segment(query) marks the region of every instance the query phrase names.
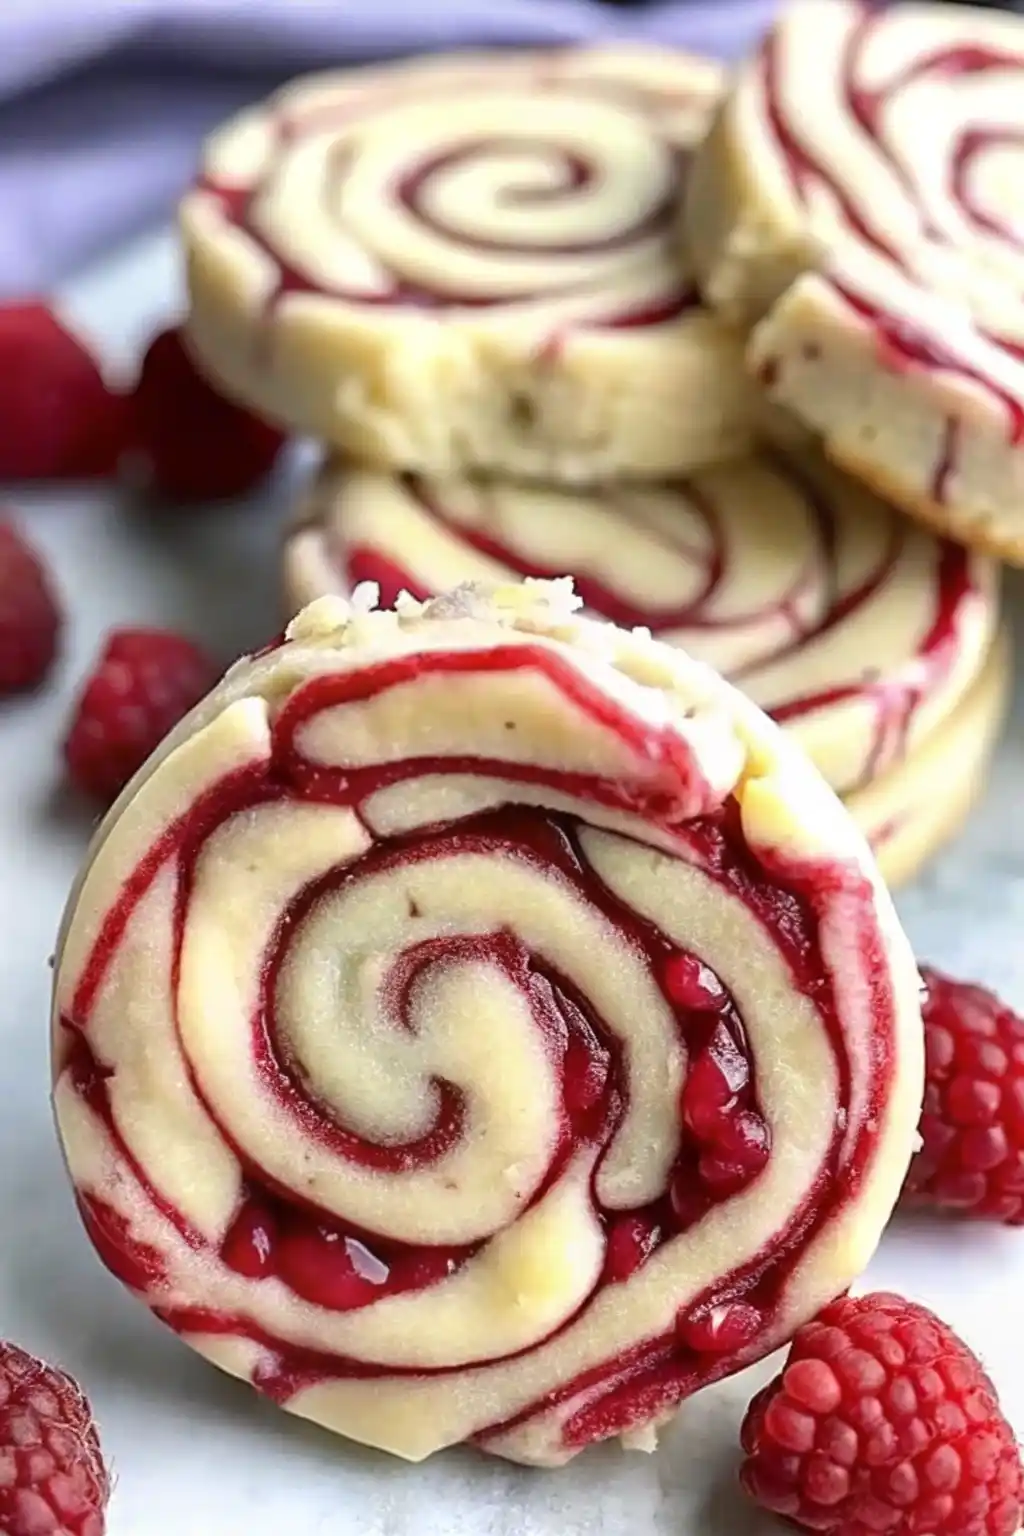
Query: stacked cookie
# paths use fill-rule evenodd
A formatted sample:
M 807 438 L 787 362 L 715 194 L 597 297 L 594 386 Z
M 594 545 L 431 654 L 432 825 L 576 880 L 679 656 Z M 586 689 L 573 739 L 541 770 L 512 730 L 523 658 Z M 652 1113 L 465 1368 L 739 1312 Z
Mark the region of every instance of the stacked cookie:
M 866 298 L 882 264 L 845 177 L 860 191 L 863 153 L 832 114 L 804 102 L 804 76 L 819 94 L 845 89 L 850 35 L 859 38 L 866 80 L 887 69 L 886 23 L 840 1 L 787 14 L 761 56 L 728 82 L 714 63 L 651 48 L 460 56 L 304 79 L 232 121 L 208 142 L 202 179 L 182 207 L 191 296 L 190 343 L 211 377 L 237 399 L 328 446 L 326 462 L 302 503 L 284 553 L 289 607 L 372 579 L 390 602 L 402 588 L 423 599 L 468 579 L 572 574 L 591 613 L 668 638 L 733 678 L 799 740 L 868 833 L 890 882 L 905 880 L 957 825 L 979 788 L 1005 706 L 1009 664 L 998 626 L 998 572 L 990 558 L 908 520 L 879 491 L 955 536 L 981 532 L 980 544 L 1005 549 L 1005 523 L 970 512 L 987 472 L 1005 489 L 1009 470 L 990 445 L 992 403 L 975 352 L 998 343 L 970 326 L 953 279 L 964 274 L 935 234 L 933 289 L 902 285 L 949 332 L 970 330 L 971 361 L 950 372 L 933 339 L 934 363 L 918 378 L 922 341 L 904 316 L 884 331 Z M 894 22 L 894 69 L 916 78 L 904 44 L 950 31 L 940 12 L 916 11 Z M 834 230 L 850 225 L 839 273 L 822 254 Z M 964 406 L 955 426 L 935 424 L 950 391 Z M 966 56 L 962 71 L 945 68 L 953 90 L 981 64 Z M 857 118 L 863 138 L 884 109 L 877 103 Z M 912 194 L 906 189 L 895 216 L 901 238 Z M 804 136 L 820 145 L 813 184 Z M 837 68 L 829 77 L 815 54 L 813 36 Z M 808 427 L 846 472 L 824 463 Z M 941 471 L 923 462 L 940 439 Z M 929 473 L 932 497 L 910 494 Z
M 1024 127 L 1024 20 L 971 8 L 905 4 L 881 11 L 854 0 L 799 0 L 787 8 L 759 53 L 733 79 L 694 167 L 682 213 L 683 244 L 714 309 L 750 330 L 748 366 L 770 398 L 820 435 L 831 457 L 925 524 L 1021 565 L 1024 561 L 1024 231 L 1020 185 L 1020 149 Z

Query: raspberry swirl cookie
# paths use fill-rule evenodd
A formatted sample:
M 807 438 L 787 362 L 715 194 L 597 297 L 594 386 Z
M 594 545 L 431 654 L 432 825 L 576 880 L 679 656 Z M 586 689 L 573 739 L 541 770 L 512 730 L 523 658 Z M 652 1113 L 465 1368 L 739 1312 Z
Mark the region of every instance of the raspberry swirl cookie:
M 367 612 L 330 597 L 302 612 L 280 646 L 235 668 L 148 765 L 101 827 L 64 921 L 55 982 L 55 1100 L 60 1132 L 85 1223 L 107 1265 L 197 1350 L 300 1415 L 414 1461 L 465 1439 L 516 1461 L 554 1466 L 598 1438 L 637 1435 L 695 1390 L 767 1353 L 863 1269 L 894 1202 L 911 1152 L 922 1089 L 922 1035 L 914 961 L 863 840 L 820 777 L 768 719 L 713 672 L 647 637 L 575 617 L 563 586 L 528 584 Z
M 430 481 L 325 467 L 304 500 L 284 550 L 286 599 L 294 609 L 324 593 L 346 593 L 362 580 L 376 581 L 389 602 L 403 589 L 422 599 L 465 581 L 549 577 L 569 570 L 591 613 L 625 626 L 642 626 L 727 675 L 792 733 L 837 791 L 845 795 L 887 775 L 930 738 L 977 682 L 991 647 L 998 614 L 998 574 L 994 563 L 914 526 L 855 483 L 810 454 L 796 460 L 766 453 L 697 473 L 673 484 L 610 487 L 583 493 L 477 479 Z
M 572 481 L 675 472 L 738 450 L 748 439 L 749 398 L 738 337 L 700 308 L 675 244 L 674 223 L 685 167 L 720 88 L 720 69 L 710 62 L 667 50 L 618 46 L 614 49 L 466 55 L 304 78 L 226 124 L 207 144 L 200 181 L 181 208 L 191 299 L 188 333 L 194 353 L 224 390 L 284 425 L 324 440 L 369 463 L 436 474 L 479 468 Z
M 901 5 L 877 8 L 850 0 L 804 0 L 786 9 L 759 55 L 741 70 L 694 168 L 687 195 L 684 236 L 707 299 L 723 314 L 754 327 L 748 363 L 770 396 L 821 435 L 829 454 L 917 517 L 959 538 L 1018 563 L 1024 562 L 1024 241 L 1019 190 L 1024 161 L 1024 21 L 969 7 Z
M 1012 654 L 1009 634 L 998 634 L 979 677 L 955 707 L 904 761 L 844 798 L 847 809 L 867 838 L 890 890 L 907 882 L 957 833 L 982 792 L 1010 701 L 1012 674 Z

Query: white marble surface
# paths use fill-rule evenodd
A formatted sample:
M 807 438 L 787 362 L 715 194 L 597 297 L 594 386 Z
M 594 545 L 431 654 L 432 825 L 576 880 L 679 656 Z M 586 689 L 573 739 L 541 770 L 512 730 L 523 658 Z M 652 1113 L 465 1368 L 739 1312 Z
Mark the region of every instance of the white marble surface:
M 155 514 L 101 493 L 9 497 L 53 562 L 70 612 L 66 652 L 53 685 L 37 699 L 0 706 L 0 1022 L 5 1092 L 0 1120 L 0 1333 L 63 1363 L 81 1377 L 94 1402 L 117 1479 L 110 1536 L 485 1536 L 619 1536 L 763 1536 L 783 1528 L 750 1512 L 733 1490 L 735 1430 L 754 1381 L 734 1382 L 687 1405 L 653 1458 L 602 1448 L 559 1473 L 530 1473 L 460 1452 L 415 1469 L 346 1445 L 277 1412 L 197 1359 L 142 1311 L 96 1263 L 78 1225 L 60 1167 L 47 1102 L 47 963 L 63 900 L 87 838 L 90 817 L 59 790 L 58 746 L 69 698 L 104 629 L 116 622 L 163 622 L 192 630 L 227 656 L 260 641 L 274 628 L 278 485 L 253 506 Z M 1024 698 L 1020 696 L 989 793 L 961 839 L 899 903 L 921 956 L 993 983 L 1024 1007 Z M 1024 1234 L 899 1220 L 886 1237 L 867 1282 L 899 1288 L 933 1305 L 966 1334 L 989 1363 L 1017 1429 L 1024 1432 Z M 176 308 L 180 289 L 173 242 L 166 235 L 139 244 L 72 285 L 67 308 L 100 339 L 108 356 L 131 360 L 143 338 Z M 1024 580 L 1009 584 L 1024 675 Z

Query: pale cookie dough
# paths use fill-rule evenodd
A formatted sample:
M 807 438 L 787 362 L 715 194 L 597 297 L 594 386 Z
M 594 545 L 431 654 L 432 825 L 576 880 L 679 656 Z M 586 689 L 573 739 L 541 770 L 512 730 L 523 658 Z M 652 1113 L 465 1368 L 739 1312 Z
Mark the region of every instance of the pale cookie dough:
M 979 676 L 996 629 L 999 579 L 994 563 L 921 530 L 815 456 L 793 459 L 763 453 L 668 484 L 579 492 L 470 479 L 440 482 L 325 467 L 301 502 L 284 553 L 285 596 L 291 611 L 323 593 L 347 593 L 361 580 L 376 581 L 389 601 L 402 589 L 423 598 L 467 580 L 571 574 L 590 611 L 625 626 L 641 625 L 726 674 L 788 729 L 838 792 L 845 794 L 893 770 L 938 728 Z
M 83 1217 L 105 1263 L 198 1351 L 299 1415 L 413 1461 L 466 1439 L 511 1459 L 548 1467 L 611 1435 L 641 1444 L 685 1396 L 774 1349 L 864 1269 L 899 1191 L 915 1138 L 923 1071 L 917 969 L 865 841 L 807 760 L 753 705 L 710 670 L 646 636 L 576 617 L 570 583 L 466 588 L 392 613 L 327 597 L 302 612 L 279 647 L 239 664 L 150 761 L 101 826 L 67 910 L 56 961 L 54 1032 L 55 1113 Z
M 980 676 L 953 711 L 904 762 L 845 799 L 848 811 L 868 838 L 890 890 L 907 883 L 958 832 L 984 789 L 992 757 L 1009 705 L 1012 674 L 1010 639 L 1005 633 L 996 639 Z
M 702 133 L 721 83 L 718 65 L 664 48 L 616 45 L 615 49 L 464 55 L 303 78 L 230 122 L 207 141 L 201 178 L 181 209 L 191 304 L 186 334 L 197 358 L 223 390 L 289 428 L 323 439 L 366 463 L 436 474 L 482 469 L 573 482 L 674 473 L 742 449 L 749 439 L 750 397 L 739 336 L 701 309 L 674 240 L 675 213 L 691 149 Z
M 695 164 L 685 200 L 684 242 L 707 301 L 728 320 L 753 327 L 748 365 L 770 398 L 816 431 L 832 458 L 923 521 L 980 549 L 1024 564 L 1024 242 L 1020 190 L 1024 167 L 1024 20 L 968 7 L 907 4 L 875 9 L 854 0 L 799 0 L 785 10 L 759 55 L 742 67 Z

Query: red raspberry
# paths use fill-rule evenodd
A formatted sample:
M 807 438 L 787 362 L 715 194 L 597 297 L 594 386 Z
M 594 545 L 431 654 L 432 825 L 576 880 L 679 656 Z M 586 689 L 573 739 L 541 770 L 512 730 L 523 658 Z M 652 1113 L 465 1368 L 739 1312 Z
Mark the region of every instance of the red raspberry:
M 128 420 L 127 398 L 107 388 L 96 360 L 76 337 L 67 330 L 46 305 L 38 301 L 0 306 L 0 480 L 66 479 L 113 474 L 125 443 Z
M 71 778 L 79 787 L 103 802 L 110 803 L 173 727 L 207 692 L 219 675 L 213 663 L 192 641 L 165 630 L 124 629 L 112 631 L 75 709 L 64 751 Z
M 44 679 L 54 659 L 61 626 L 61 616 L 53 589 L 40 558 L 12 523 L 0 520 L 0 695 L 32 688 Z
M 103 1536 L 109 1482 L 89 1404 L 75 1381 L 65 1373 L 37 1359 L 12 1344 L 0 1343 L 0 1530 L 7 1536 Z
M 835 1536 L 1015 1536 L 1022 1513 L 1024 1477 L 1014 1433 L 1001 1413 L 993 1386 L 969 1348 L 926 1308 L 889 1293 L 838 1299 L 795 1334 L 784 1370 L 750 1402 L 740 1437 L 746 1455 L 740 1481 L 754 1500 L 805 1528 Z
M 923 1146 L 911 1165 L 903 1196 L 907 1203 L 935 1206 L 1012 1225 L 1024 1225 L 1024 1021 L 982 987 L 953 980 L 930 968 L 921 968 L 925 987 L 926 1088 L 920 1130 Z
M 146 481 L 166 496 L 189 502 L 227 498 L 248 492 L 271 470 L 285 439 L 277 429 L 224 398 L 197 372 L 177 330 L 173 329 L 157 334 L 147 350 L 133 398 L 135 447 Z

